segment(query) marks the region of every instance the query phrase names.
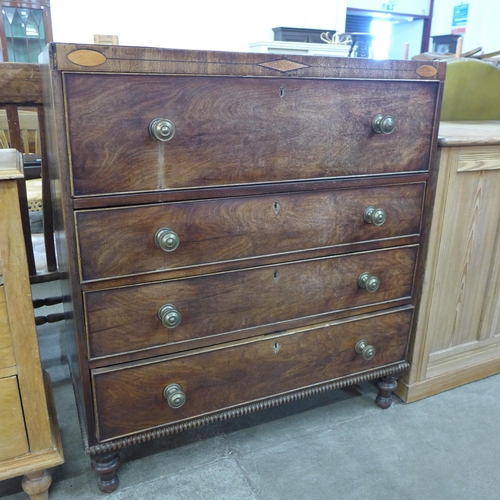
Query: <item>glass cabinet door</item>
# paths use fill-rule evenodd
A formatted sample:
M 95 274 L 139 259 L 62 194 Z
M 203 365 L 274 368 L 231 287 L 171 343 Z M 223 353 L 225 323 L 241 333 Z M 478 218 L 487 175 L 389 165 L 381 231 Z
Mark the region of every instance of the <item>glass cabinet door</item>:
M 37 63 L 39 54 L 41 53 L 46 43 L 46 38 L 44 21 L 42 9 L 2 6 L 2 12 L 8 57 L 9 62 L 22 62 Z

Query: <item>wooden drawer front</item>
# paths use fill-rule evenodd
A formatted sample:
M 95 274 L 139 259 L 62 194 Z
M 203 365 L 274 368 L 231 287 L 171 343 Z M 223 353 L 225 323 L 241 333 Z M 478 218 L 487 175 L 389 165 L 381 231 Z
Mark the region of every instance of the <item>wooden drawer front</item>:
M 389 238 L 419 233 L 424 183 L 371 188 L 284 194 L 126 208 L 84 211 L 76 214 L 82 269 L 82 280 L 88 280 L 261 256 L 370 240 Z M 155 245 L 154 234 L 161 228 L 170 228 L 180 237 L 180 245 L 175 251 L 165 252 Z M 387 214 L 387 221 L 381 227 L 364 221 L 363 214 L 368 205 L 383 208 Z
M 0 369 L 15 366 L 15 359 L 10 328 L 5 294 L 3 286 L 0 286 Z
M 97 194 L 253 183 L 298 179 L 427 170 L 438 82 L 272 78 L 255 78 L 142 75 L 66 74 L 65 82 L 74 194 L 78 196 Z M 149 123 L 156 118 L 167 118 L 175 124 L 175 135 L 169 142 L 159 142 L 149 137 Z M 397 129 L 391 135 L 378 134 L 372 131 L 372 120 L 378 114 L 394 116 Z
M 303 317 L 314 316 L 391 300 L 410 298 L 418 245 L 407 247 L 354 254 L 237 271 L 151 284 L 88 292 L 85 296 L 91 357 L 111 355 L 155 346 L 182 342 L 197 338 L 214 336 L 237 331 L 246 331 L 249 335 L 287 328 L 284 322 Z M 158 317 L 158 311 L 163 304 L 174 304 L 183 319 L 176 328 L 165 328 Z M 357 285 L 358 278 L 365 271 L 380 278 L 380 288 L 371 294 Z M 251 331 L 262 326 L 263 330 Z
M 104 440 L 232 407 L 395 362 L 405 360 L 411 315 L 411 309 L 388 314 L 368 315 L 359 320 L 343 321 L 259 338 L 234 345 L 196 351 L 173 359 L 115 369 L 94 370 L 93 377 L 97 415 L 98 439 Z M 164 387 L 178 383 L 186 395 L 186 402 L 181 408 L 171 409 L 163 395 Z M 376 348 L 376 355 L 369 361 L 364 360 L 354 349 L 357 341 L 365 339 Z
M 0 461 L 26 454 L 29 450 L 24 422 L 23 414 L 17 381 L 17 377 L 0 378 Z

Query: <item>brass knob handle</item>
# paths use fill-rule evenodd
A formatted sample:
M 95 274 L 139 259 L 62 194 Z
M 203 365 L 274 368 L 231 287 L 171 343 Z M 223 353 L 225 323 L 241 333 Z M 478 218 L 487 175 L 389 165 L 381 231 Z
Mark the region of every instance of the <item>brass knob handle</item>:
M 182 388 L 179 384 L 173 383 L 164 388 L 163 395 L 167 401 L 170 407 L 174 409 L 179 408 L 185 404 L 186 400 L 186 396 L 182 389 Z
M 149 132 L 152 138 L 157 141 L 166 142 L 170 140 L 174 137 L 175 132 L 175 128 L 174 124 L 170 120 L 163 118 L 154 118 L 149 125 Z
M 163 304 L 158 311 L 158 316 L 162 323 L 166 328 L 174 328 L 178 326 L 181 322 L 181 315 L 177 309 L 173 304 Z
M 390 134 L 394 132 L 396 124 L 395 119 L 391 116 L 385 116 L 381 114 L 377 114 L 372 121 L 372 128 L 374 132 L 379 133 L 386 134 Z
M 376 352 L 376 350 L 374 346 L 368 344 L 367 340 L 365 339 L 361 339 L 363 340 L 358 341 L 355 347 L 355 352 L 362 355 L 362 357 L 366 360 L 370 360 L 375 356 Z
M 161 228 L 155 233 L 154 240 L 156 245 L 162 250 L 166 252 L 171 252 L 177 249 L 180 243 L 180 239 L 178 235 L 172 230 L 168 228 Z
M 376 226 L 380 226 L 384 224 L 386 220 L 386 213 L 383 209 L 372 206 L 370 206 L 365 209 L 364 214 L 364 220 L 366 223 L 370 223 Z
M 363 272 L 358 278 L 358 286 L 365 289 L 370 293 L 374 292 L 379 289 L 380 283 L 380 279 L 375 276 L 370 275 L 368 272 Z

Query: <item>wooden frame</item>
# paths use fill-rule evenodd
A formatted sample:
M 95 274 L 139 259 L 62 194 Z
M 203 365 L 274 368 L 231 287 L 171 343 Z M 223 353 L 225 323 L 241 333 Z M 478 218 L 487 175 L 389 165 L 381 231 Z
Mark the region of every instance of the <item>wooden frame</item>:
M 20 153 L 12 149 L 0 150 L 0 230 L 2 237 L 0 248 L 0 264 L 1 291 L 5 301 L 0 312 L 3 344 L 9 347 L 9 356 L 5 356 L 5 348 L 0 354 L 0 381 L 4 382 L 0 397 L 0 404 L 11 401 L 8 395 L 19 391 L 18 406 L 22 401 L 22 412 L 6 421 L 9 426 L 1 440 L 0 445 L 12 437 L 15 445 L 0 459 L 0 480 L 23 475 L 23 488 L 32 500 L 45 498 L 51 482 L 50 474 L 45 470 L 60 464 L 64 461 L 51 390 L 49 377 L 41 369 L 36 330 L 32 310 L 30 285 L 27 268 L 17 191 L 22 179 L 22 161 Z M 19 434 L 19 427 L 25 434 Z M 15 431 L 13 437 L 7 434 Z M 7 384 L 11 389 L 6 392 Z
M 38 275 L 36 270 L 30 233 L 24 180 L 20 182 L 20 196 L 25 242 L 25 246 L 27 250 L 28 267 L 32 282 L 52 280 L 57 274 L 55 247 L 53 237 L 52 209 L 47 167 L 48 163 L 45 143 L 44 110 L 42 102 L 41 85 L 39 66 L 35 64 L 11 63 L 2 63 L 0 69 L 0 107 L 6 109 L 11 143 L 11 147 L 19 151 L 23 151 L 23 143 L 20 130 L 18 108 L 26 106 L 36 108 L 38 113 L 39 129 L 41 145 L 42 175 L 42 197 L 44 201 L 43 219 L 45 247 L 47 262 L 48 273 Z
M 50 6 L 50 0 L 0 0 L 0 7 L 12 7 L 34 9 L 39 9 L 43 10 L 43 17 L 45 32 L 45 38 L 47 43 L 53 41 L 53 37 Z M 3 16 L 0 16 L 0 47 L 2 56 L 1 61 L 9 61 L 8 56 L 6 35 Z

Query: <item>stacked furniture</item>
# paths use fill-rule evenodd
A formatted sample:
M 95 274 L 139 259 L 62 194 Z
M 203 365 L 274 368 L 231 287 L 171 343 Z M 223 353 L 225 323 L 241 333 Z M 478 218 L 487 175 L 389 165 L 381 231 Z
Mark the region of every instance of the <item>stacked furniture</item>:
M 0 437 L 0 480 L 23 475 L 23 489 L 34 500 L 48 499 L 47 491 L 51 483 L 51 476 L 46 470 L 64 462 L 51 391 L 50 378 L 41 370 L 25 249 L 19 207 L 18 182 L 23 180 L 21 154 L 11 149 L 0 150 L 0 272 L 0 427 L 2 431 Z
M 437 63 L 173 50 L 148 48 L 51 44 L 44 55 L 48 132 L 59 251 L 65 284 L 71 366 L 86 446 L 104 492 L 117 488 L 118 450 L 123 447 L 367 380 L 378 380 L 378 406 L 388 408 L 397 376 L 407 369 L 407 346 L 425 264 L 425 244 L 433 195 L 433 161 L 445 65 Z

